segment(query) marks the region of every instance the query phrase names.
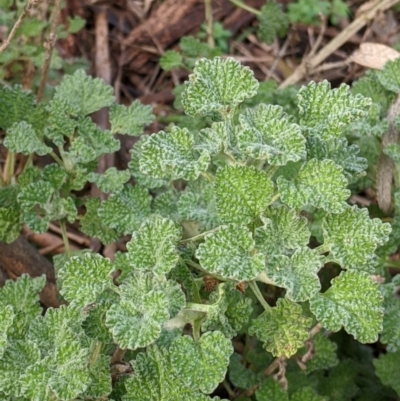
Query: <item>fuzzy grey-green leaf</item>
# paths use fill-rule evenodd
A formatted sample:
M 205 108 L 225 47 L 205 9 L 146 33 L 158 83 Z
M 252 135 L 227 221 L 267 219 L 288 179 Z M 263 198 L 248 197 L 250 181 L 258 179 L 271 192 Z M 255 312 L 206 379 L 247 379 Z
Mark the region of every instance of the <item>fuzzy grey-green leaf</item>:
M 384 223 L 379 219 L 370 219 L 367 209 L 360 209 L 355 205 L 352 207 L 347 207 L 341 214 L 331 214 L 326 216 L 322 222 L 322 226 L 324 241 L 324 245 L 330 249 L 330 257 L 344 268 L 371 271 L 373 271 L 373 267 L 367 264 L 372 260 L 376 248 L 388 241 L 391 228 L 390 223 Z
M 305 247 L 296 250 L 290 259 L 285 255 L 277 255 L 270 258 L 267 254 L 266 271 L 267 275 L 276 285 L 287 289 L 287 297 L 292 300 L 298 302 L 303 302 L 309 299 L 320 290 L 321 286 L 317 273 L 322 267 L 324 262 L 324 258 L 315 250 Z
M 237 61 L 232 58 L 223 59 L 218 56 L 211 60 L 207 59 L 201 59 L 197 61 L 193 73 L 189 76 L 189 80 L 185 84 L 185 89 L 182 95 L 182 103 L 186 114 L 193 116 L 214 116 L 215 114 L 224 115 L 228 113 L 230 109 L 234 108 L 247 99 L 256 95 L 259 84 L 248 67 L 244 67 Z
M 240 223 L 245 224 L 249 223 L 259 216 L 267 207 L 273 198 L 274 192 L 274 184 L 266 174 L 251 167 L 239 166 L 225 166 L 217 171 L 215 183 L 215 195 L 218 214 L 222 221 L 229 223 Z
M 190 181 L 195 180 L 201 173 L 206 171 L 210 162 L 210 157 L 207 151 L 203 150 L 200 154 L 194 150 L 195 141 L 193 135 L 185 128 L 174 127 L 169 134 L 161 130 L 158 134 L 154 134 L 141 146 L 141 157 L 139 161 L 140 171 L 154 178 L 175 180 L 181 178 Z
M 172 220 L 156 215 L 144 221 L 138 231 L 133 234 L 131 240 L 127 243 L 128 255 L 128 260 L 135 269 L 151 271 L 157 274 L 167 274 L 171 269 L 175 267 L 179 257 L 176 247 L 182 235 L 181 230 Z
M 332 286 L 323 294 L 319 293 L 310 299 L 310 308 L 320 323 L 327 329 L 336 332 L 342 327 L 357 340 L 363 343 L 370 343 L 375 342 L 378 338 L 378 333 L 382 330 L 383 310 L 383 298 L 379 291 L 377 284 L 365 273 L 351 270 L 349 271 L 342 271 L 339 276 L 332 280 Z
M 200 244 L 197 250 L 196 255 L 203 267 L 212 274 L 216 274 L 226 278 L 241 281 L 246 281 L 254 279 L 264 268 L 264 255 L 260 254 L 254 254 L 255 248 L 255 244 L 251 234 L 247 227 L 233 224 L 221 226 L 219 230 L 206 236 L 204 243 Z
M 248 157 L 259 159 L 266 160 L 272 165 L 285 165 L 288 161 L 292 161 L 296 162 L 305 156 L 305 139 L 302 134 L 300 126 L 292 122 L 281 106 L 261 104 L 253 109 L 247 109 L 239 116 L 240 126 L 236 128 L 237 147 Z
M 289 181 L 282 177 L 278 177 L 277 184 L 282 201 L 290 207 L 300 209 L 308 205 L 323 209 L 328 212 L 333 213 L 340 213 L 347 207 L 345 202 L 351 193 L 347 188 L 347 181 L 343 174 L 341 167 L 337 165 L 331 160 L 321 160 L 311 159 L 301 167 L 297 177 L 293 181 Z
M 59 276 L 62 281 L 62 286 L 61 293 L 71 304 L 83 307 L 96 301 L 97 297 L 105 290 L 113 286 L 111 274 L 114 269 L 109 259 L 107 259 L 98 254 L 87 253 L 81 257 L 75 256 L 70 258 L 59 272 Z

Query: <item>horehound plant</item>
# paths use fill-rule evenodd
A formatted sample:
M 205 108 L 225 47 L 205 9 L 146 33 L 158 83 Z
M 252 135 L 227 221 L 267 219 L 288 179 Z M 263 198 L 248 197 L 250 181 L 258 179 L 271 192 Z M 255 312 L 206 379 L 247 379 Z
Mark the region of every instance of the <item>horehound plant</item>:
M 119 149 L 116 133 L 139 136 L 153 117 L 149 108 L 136 102 L 130 107 L 115 105 L 111 87 L 80 72 L 65 77 L 49 104 L 36 106 L 31 97 L 18 88 L 2 90 L 0 121 L 7 134 L 4 143 L 9 151 L 30 156 L 23 173 L 0 191 L 0 231 L 2 240 L 12 242 L 18 235 L 22 222 L 37 232 L 46 231 L 50 221 L 58 220 L 65 233 L 66 222 L 79 221 L 82 232 L 107 244 L 127 234 L 132 235 L 125 253 L 117 253 L 114 261 L 88 251 L 63 255 L 56 260 L 59 289 L 67 304 L 42 314 L 37 295 L 46 280 L 22 277 L 0 289 L 0 394 L 6 400 L 166 400 L 181 401 L 220 400 L 212 395 L 221 382 L 231 400 L 364 400 L 396 396 L 392 389 L 382 386 L 373 369 L 372 355 L 363 344 L 379 341 L 386 345 L 391 357 L 374 361 L 379 378 L 400 392 L 394 375 L 399 358 L 399 300 L 392 296 L 400 276 L 382 285 L 378 275 L 385 260 L 374 252 L 388 241 L 391 225 L 369 217 L 368 210 L 347 204 L 351 193 L 348 186 L 363 176 L 368 164 L 355 145 L 349 145 L 344 133 L 350 125 L 367 117 L 372 99 L 351 93 L 346 84 L 332 90 L 328 82 L 312 82 L 298 90 L 298 117 L 287 115 L 279 105 L 261 104 L 247 109 L 242 103 L 257 94 L 259 84 L 250 70 L 231 58 L 199 59 L 183 91 L 182 102 L 186 115 L 204 117 L 209 125 L 199 131 L 174 126 L 150 136 L 143 135 L 131 151 L 132 158 L 127 171 L 108 170 L 103 176 L 93 173 L 99 156 Z M 87 116 L 103 107 L 110 107 L 111 131 L 101 131 Z M 76 194 L 89 180 L 111 196 L 106 200 L 79 198 Z M 53 156 L 55 162 L 41 170 L 32 165 L 33 154 Z M 354 361 L 336 351 L 341 340 L 358 356 Z

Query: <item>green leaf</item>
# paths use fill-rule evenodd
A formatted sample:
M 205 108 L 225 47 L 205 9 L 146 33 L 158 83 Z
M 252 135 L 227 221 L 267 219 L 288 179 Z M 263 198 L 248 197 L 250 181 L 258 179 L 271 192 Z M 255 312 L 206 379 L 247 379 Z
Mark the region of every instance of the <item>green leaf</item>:
M 19 237 L 21 229 L 21 225 L 20 210 L 13 208 L 6 208 L 0 207 L 0 241 L 8 243 L 12 243 L 14 241 Z
M 339 362 L 337 355 L 337 344 L 333 341 L 329 340 L 324 334 L 318 333 L 311 341 L 311 359 L 305 362 L 306 366 L 306 372 L 310 373 L 314 371 L 323 369 L 325 370 L 332 367 L 337 365 Z M 310 354 L 309 350 L 304 353 Z
M 43 142 L 38 136 L 32 125 L 24 121 L 16 123 L 8 129 L 6 137 L 4 140 L 4 146 L 12 152 L 17 153 L 21 153 L 25 155 L 30 155 L 34 153 L 38 154 L 39 156 L 43 156 L 51 152 L 52 150 L 50 147 L 46 146 Z
M 88 174 L 87 178 L 89 182 L 95 183 L 99 189 L 105 193 L 116 192 L 122 190 L 125 183 L 130 179 L 131 175 L 129 171 L 125 170 L 119 171 L 114 167 L 110 167 L 102 174 L 92 173 Z
M 77 135 L 71 140 L 71 144 L 68 149 L 68 152 L 61 152 L 63 159 L 68 161 L 73 164 L 82 163 L 88 163 L 96 160 L 103 155 L 109 153 L 114 153 L 120 149 L 120 143 L 110 131 L 102 130 L 87 117 L 80 120 L 77 129 Z
M 194 149 L 195 142 L 194 137 L 187 129 L 183 128 L 173 127 L 170 133 L 161 131 L 157 134 L 152 135 L 142 146 L 141 151 L 141 157 L 139 162 L 140 170 L 143 174 L 147 174 L 154 178 L 161 178 L 171 180 L 182 178 L 189 181 L 194 180 L 203 172 L 207 171 L 210 161 L 210 157 L 207 151 L 203 151 L 199 154 Z
M 400 146 L 396 143 L 392 143 L 394 144 L 387 144 L 383 149 L 384 154 L 385 154 L 391 158 L 394 162 L 399 163 L 400 161 Z
M 150 136 L 144 135 L 135 144 L 130 151 L 131 156 L 131 160 L 128 164 L 128 168 L 130 169 L 131 175 L 135 178 L 135 182 L 140 185 L 149 189 L 161 187 L 168 184 L 167 180 L 155 178 L 141 172 L 140 167 L 140 161 L 142 157 L 142 150 L 143 144 L 150 140 Z
M 177 207 L 178 198 L 180 191 L 179 192 L 174 189 L 170 190 L 165 191 L 167 192 L 162 192 L 156 196 L 153 200 L 152 205 L 152 209 L 153 213 L 158 214 L 164 217 L 170 218 L 175 221 L 179 221 L 180 219 Z
M 193 36 L 185 36 L 180 39 L 180 41 L 179 45 L 184 55 L 188 57 L 196 58 L 200 56 L 206 56 L 209 52 L 209 46 L 205 43 L 201 41 Z
M 275 356 L 279 357 L 283 356 L 289 358 L 296 353 L 298 349 L 302 347 L 304 342 L 309 338 L 309 330 L 313 320 L 304 316 L 300 305 L 293 302 L 286 298 L 280 298 L 277 302 L 276 306 L 264 312 L 253 320 L 249 330 L 249 334 L 257 336 L 258 339 L 263 342 L 266 350 L 270 352 Z
M 121 296 L 120 304 L 113 304 L 108 311 L 106 317 L 106 323 L 113 335 L 114 341 L 122 348 L 128 348 L 133 350 L 150 345 L 155 342 L 160 335 L 162 326 L 171 318 L 173 317 L 183 308 L 185 301 L 184 295 L 179 285 L 172 281 L 166 281 L 150 273 L 135 272 L 123 282 L 119 288 Z
M 224 121 L 212 123 L 211 128 L 205 128 L 201 130 L 198 134 L 198 138 L 199 144 L 196 145 L 196 149 L 200 151 L 205 150 L 212 156 L 216 156 L 222 152 L 229 152 L 229 147 L 234 138 L 234 135 L 232 127 Z
M 397 94 L 400 92 L 400 60 L 396 59 L 397 60 L 389 61 L 387 62 L 382 70 L 376 71 L 376 74 L 382 86 L 387 90 L 393 92 Z
M 355 95 L 350 94 L 350 89 L 347 85 L 343 84 L 338 88 L 332 90 L 330 83 L 326 80 L 319 83 L 311 82 L 306 86 L 304 86 L 298 91 L 300 124 L 305 132 L 306 136 L 317 136 L 324 140 L 334 137 L 344 137 L 344 128 L 351 123 L 366 117 L 368 111 L 371 105 L 371 99 L 366 98 L 359 94 Z
M 309 299 L 317 293 L 321 287 L 317 273 L 323 266 L 325 258 L 318 253 L 318 251 L 307 248 L 301 248 L 296 250 L 291 258 L 284 255 L 277 255 L 270 258 L 267 254 L 266 274 L 276 285 L 287 289 L 286 296 L 290 299 L 297 302 L 303 302 Z
M 344 268 L 371 271 L 372 267 L 369 265 L 374 256 L 374 252 L 377 247 L 388 241 L 391 228 L 389 223 L 383 223 L 379 218 L 371 219 L 370 220 L 367 209 L 360 209 L 355 205 L 352 207 L 348 207 L 341 214 L 333 215 L 327 215 L 324 219 L 322 225 L 324 241 L 324 246 L 330 250 L 330 258 L 339 264 Z
M 3 130 L 7 130 L 16 123 L 19 123 L 23 121 L 31 122 L 31 119 L 35 112 L 36 107 L 35 102 L 35 97 L 31 92 L 23 90 L 22 86 L 16 85 L 11 88 L 4 85 L 0 90 L 0 126 Z
M 21 388 L 21 377 L 25 372 L 26 368 L 30 365 L 35 363 L 40 357 L 40 350 L 34 342 L 24 339 L 25 340 L 11 341 L 9 342 L 1 359 L 0 360 L 0 370 L 2 373 L 0 376 L 0 385 L 1 391 L 7 395 L 15 396 L 19 395 Z
M 277 381 L 270 377 L 265 380 L 257 390 L 255 394 L 257 401 L 267 401 L 271 400 L 278 401 L 289 401 L 289 398 L 288 394 Z
M 176 51 L 171 50 L 167 50 L 160 58 L 159 63 L 161 68 L 165 71 L 170 71 L 175 68 L 179 68 L 183 66 L 183 59 L 181 54 Z
M 263 380 L 264 376 L 262 372 L 257 373 L 249 369 L 243 364 L 241 354 L 235 353 L 231 355 L 229 367 L 229 381 L 236 387 L 243 389 L 249 389 L 255 386 L 259 386 Z
M 107 399 L 106 397 L 111 393 L 112 389 L 112 379 L 110 373 L 110 357 L 107 355 L 100 355 L 93 366 L 90 367 L 90 383 L 84 394 L 84 398 L 89 399 L 89 397 L 100 399 Z
M 172 220 L 155 215 L 143 222 L 138 232 L 133 233 L 131 241 L 127 243 L 128 255 L 128 261 L 133 265 L 135 269 L 150 271 L 158 275 L 167 274 L 170 270 L 176 266 L 179 258 L 179 254 L 176 248 L 178 243 L 182 236 L 181 229 Z
M 93 78 L 89 76 L 82 70 L 78 70 L 72 75 L 64 75 L 60 85 L 56 87 L 56 92 L 54 98 L 55 101 L 65 101 L 78 110 L 80 115 L 85 116 L 97 111 L 114 103 L 113 88 L 105 84 L 103 80 L 99 78 Z
M 377 121 L 386 116 L 389 107 L 394 101 L 396 97 L 394 93 L 385 89 L 380 82 L 378 75 L 378 71 L 374 70 L 367 70 L 364 76 L 359 79 L 352 84 L 352 92 L 355 94 L 360 94 L 366 97 L 372 98 L 374 108 L 377 104 L 379 113 Z
M 332 280 L 332 286 L 323 294 L 319 293 L 310 299 L 310 309 L 324 328 L 335 332 L 343 328 L 357 340 L 363 343 L 371 343 L 377 341 L 379 333 L 382 329 L 383 310 L 382 305 L 383 298 L 379 291 L 377 285 L 366 273 L 351 270 L 342 273 L 337 277 Z
M 152 106 L 144 105 L 138 100 L 134 100 L 129 107 L 115 104 L 110 107 L 109 111 L 111 128 L 111 132 L 115 134 L 116 133 L 124 134 L 134 136 L 140 136 L 143 132 L 144 127 L 148 125 L 154 121 L 155 117 L 152 112 Z
M 382 382 L 384 384 L 393 388 L 400 397 L 400 383 L 398 379 L 400 376 L 400 351 L 393 353 L 381 354 L 379 359 L 374 359 L 373 363 L 376 369 L 376 373 Z
M 142 222 L 151 214 L 151 197 L 145 188 L 137 186 L 126 185 L 122 191 L 112 194 L 107 201 L 103 202 L 98 212 L 99 217 L 102 219 L 104 224 L 122 234 L 130 234 L 137 230 Z
M 62 288 L 60 292 L 71 305 L 77 305 L 83 307 L 96 301 L 97 297 L 108 288 L 113 286 L 111 275 L 114 269 L 109 259 L 104 258 L 98 254 L 86 253 L 82 257 L 76 256 L 72 257 L 67 261 L 59 272 L 59 276 L 62 281 Z
M 4 305 L 0 302 L 0 359 L 1 359 L 4 353 L 5 349 L 7 345 L 8 337 L 7 333 L 9 328 L 10 328 L 13 323 L 14 317 L 14 311 L 12 306 L 10 305 Z
M 260 10 L 260 14 L 257 15 L 257 19 L 259 20 L 258 35 L 261 40 L 269 45 L 271 45 L 275 39 L 276 35 L 280 37 L 285 36 L 289 24 L 289 20 L 286 14 L 282 11 L 282 6 L 274 1 L 269 0 Z
M 246 109 L 239 117 L 240 125 L 237 129 L 236 135 L 238 143 L 238 148 L 248 157 L 258 159 L 267 160 L 269 164 L 276 165 L 284 165 L 289 161 L 297 161 L 305 157 L 305 140 L 298 125 L 292 122 L 281 106 L 261 104 L 252 109 Z
M 85 204 L 86 212 L 84 216 L 80 219 L 80 227 L 81 231 L 90 237 L 95 237 L 100 239 L 103 244 L 109 244 L 117 240 L 120 235 L 118 230 L 109 227 L 98 214 L 98 210 L 100 209 L 101 203 L 100 198 L 89 198 Z
M 265 264 L 263 254 L 254 254 L 255 248 L 255 243 L 249 230 L 244 226 L 231 224 L 222 226 L 218 231 L 210 234 L 205 237 L 205 242 L 199 245 L 196 255 L 204 269 L 212 274 L 216 274 L 228 279 L 243 281 L 253 280 L 257 275 L 263 271 Z
M 199 179 L 188 184 L 184 191 L 182 191 L 177 204 L 178 211 L 182 220 L 193 221 L 199 224 L 199 231 L 209 230 L 221 224 L 221 222 L 217 214 L 214 188 L 212 184 L 204 179 Z
M 203 59 L 197 61 L 193 73 L 189 76 L 189 80 L 185 84 L 185 90 L 182 95 L 182 103 L 186 114 L 193 116 L 206 116 L 223 115 L 228 114 L 230 110 L 235 108 L 246 99 L 255 96 L 259 85 L 252 72 L 248 67 L 244 67 L 237 61 L 232 58 L 223 59 L 216 56 L 213 60 Z
M 293 250 L 307 246 L 310 238 L 310 232 L 308 228 L 308 221 L 305 217 L 299 216 L 294 209 L 290 209 L 283 205 L 277 207 L 272 207 L 268 208 L 261 218 L 263 226 L 256 228 L 255 235 L 256 246 L 259 251 L 270 257 L 283 254 L 288 253 L 288 250 Z
M 343 174 L 342 168 L 334 163 L 332 160 L 324 160 L 320 161 L 313 158 L 302 166 L 297 176 L 293 181 L 289 181 L 282 177 L 278 177 L 277 184 L 282 201 L 290 207 L 300 209 L 309 205 L 317 208 L 321 208 L 330 213 L 340 213 L 347 207 L 345 202 L 352 192 L 346 189 L 347 181 Z
M 237 166 L 238 167 L 226 166 L 217 171 L 215 183 L 215 192 L 217 208 L 219 216 L 224 222 L 241 223 L 250 223 L 260 215 L 267 207 L 271 201 L 274 194 L 274 184 L 266 174 L 251 167 Z
M 26 274 L 22 274 L 16 281 L 7 280 L 5 284 L 0 290 L 0 305 L 7 305 L 12 307 L 15 315 L 12 327 L 9 328 L 8 335 L 13 338 L 24 338 L 26 334 L 26 331 L 33 319 L 34 319 L 41 314 L 42 310 L 39 304 L 39 293 L 44 288 L 46 280 L 44 276 L 33 278 Z
M 64 136 L 70 138 L 75 134 L 75 130 L 78 124 L 76 117 L 79 115 L 79 106 L 69 103 L 68 99 L 58 98 L 57 99 L 53 98 L 48 105 L 46 109 L 49 114 L 49 117 L 44 131 L 46 136 L 53 141 L 56 146 L 62 147 L 64 143 Z
M 396 352 L 400 351 L 400 299 L 396 295 L 396 284 L 399 285 L 400 274 L 397 274 L 391 283 L 386 284 L 379 286 L 384 297 L 384 306 L 383 329 L 379 340 L 384 344 L 387 344 L 387 352 Z
M 77 214 L 77 209 L 71 197 L 65 198 L 61 198 L 57 190 L 54 186 L 50 179 L 48 181 L 40 180 L 23 187 L 18 195 L 18 201 L 24 213 L 23 218 L 26 224 L 33 230 L 39 232 L 46 232 L 48 225 L 52 220 L 59 220 L 66 218 L 70 223 L 74 222 Z M 52 173 L 59 174 L 55 169 Z M 58 178 L 54 177 L 55 181 Z
M 325 141 L 317 137 L 309 137 L 307 140 L 307 149 L 308 147 L 307 155 L 308 159 L 315 159 L 319 160 L 330 159 L 343 168 L 343 173 L 349 182 L 358 178 L 363 175 L 368 166 L 368 161 L 363 157 L 357 156 L 360 151 L 359 147 L 356 145 L 348 145 L 347 138 L 331 138 Z
M 224 380 L 230 356 L 233 352 L 233 347 L 230 340 L 226 338 L 221 332 L 216 331 L 214 332 L 208 332 L 202 335 L 199 342 L 195 342 L 190 336 L 183 336 L 176 339 L 172 344 L 170 348 L 170 353 L 171 363 L 176 375 L 186 378 L 187 387 L 197 388 L 204 393 L 210 393 L 216 388 L 218 384 Z
M 92 339 L 97 341 L 101 341 L 106 344 L 111 344 L 113 341 L 112 336 L 108 328 L 105 324 L 107 311 L 112 305 L 119 302 L 119 296 L 116 292 L 106 291 L 101 294 L 97 299 L 95 303 L 87 305 L 84 309 L 84 313 L 86 316 L 82 326 L 86 335 Z
M 297 391 L 291 396 L 290 401 L 328 401 L 326 397 L 321 396 L 315 393 L 314 389 L 311 387 L 305 387 Z
M 253 309 L 251 303 L 251 299 L 245 297 L 236 287 L 235 283 L 223 283 L 218 285 L 217 289 L 210 294 L 209 300 L 210 304 L 208 308 L 206 317 L 202 324 L 202 331 L 212 331 L 219 330 L 228 338 L 234 338 L 242 328 L 248 321 L 251 315 Z
M 197 381 L 194 386 L 189 384 L 193 382 L 191 370 L 185 370 L 183 375 L 179 375 L 171 361 L 172 356 L 166 348 L 152 346 L 147 348 L 146 352 L 141 352 L 137 355 L 135 360 L 131 362 L 135 373 L 125 382 L 126 394 L 122 397 L 123 401 L 152 401 L 156 400 L 161 401 L 220 401 L 219 397 L 210 398 L 202 393 L 198 390 L 199 384 Z M 214 348 L 205 350 L 212 357 L 215 353 L 220 359 L 223 353 Z M 202 381 L 206 380 L 205 384 L 210 384 L 215 379 L 216 373 L 214 370 L 212 378 L 202 377 Z M 195 360 L 188 360 L 187 363 L 191 363 L 191 367 L 197 368 Z M 175 362 L 181 364 L 185 361 L 176 360 Z M 214 340 L 218 344 L 218 339 Z
M 90 380 L 87 368 L 86 367 L 86 360 L 88 357 L 88 349 L 82 348 L 78 341 L 72 341 L 70 340 L 59 343 L 55 350 L 54 361 L 57 366 L 57 370 L 52 376 L 49 381 L 49 385 L 57 397 L 63 399 L 71 399 L 75 398 L 86 390 Z
M 76 16 L 72 17 L 68 17 L 68 32 L 72 34 L 74 34 L 80 31 L 86 24 L 86 20 L 82 18 L 79 16 Z

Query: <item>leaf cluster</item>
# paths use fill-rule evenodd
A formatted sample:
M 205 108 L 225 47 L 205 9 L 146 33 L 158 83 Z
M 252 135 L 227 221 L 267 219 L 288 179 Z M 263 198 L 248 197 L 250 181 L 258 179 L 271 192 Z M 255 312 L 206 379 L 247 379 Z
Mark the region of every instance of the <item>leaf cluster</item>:
M 60 293 L 68 305 L 41 313 L 37 298 L 45 280 L 23 277 L 0 290 L 0 369 L 6 373 L 0 380 L 0 396 L 25 400 L 67 400 L 111 397 L 115 400 L 220 400 L 213 391 L 228 377 L 235 391 L 247 391 L 257 400 L 344 400 L 381 392 L 390 396 L 399 391 L 393 372 L 398 360 L 398 301 L 392 294 L 400 284 L 398 277 L 380 286 L 376 279 L 384 263 L 375 252 L 389 240 L 391 225 L 369 215 L 367 210 L 348 204 L 350 184 L 358 181 L 368 167 L 356 144 L 349 144 L 345 134 L 351 125 L 368 118 L 372 99 L 352 92 L 346 84 L 333 90 L 327 82 L 307 84 L 297 92 L 296 112 L 290 115 L 282 106 L 263 103 L 251 106 L 246 102 L 257 95 L 259 86 L 251 70 L 231 58 L 199 59 L 182 92 L 182 104 L 187 116 L 207 118 L 208 125 L 198 130 L 177 126 L 149 135 L 142 135 L 132 150 L 128 172 L 111 169 L 101 176 L 94 171 L 99 156 L 119 149 L 116 133 L 139 136 L 153 118 L 150 109 L 136 102 L 129 107 L 114 104 L 111 88 L 79 71 L 65 78 L 43 111 L 29 101 L 20 102 L 31 110 L 29 120 L 19 111 L 5 122 L 7 147 L 13 152 L 39 155 L 42 151 L 53 156 L 56 161 L 42 170 L 28 165 L 13 185 L 0 189 L 1 238 L 11 242 L 22 221 L 37 231 L 45 231 L 50 221 L 75 221 L 83 204 L 87 212 L 79 218 L 81 231 L 107 244 L 130 234 L 126 252 L 117 254 L 114 261 L 89 252 L 67 255 L 59 263 Z M 104 202 L 97 199 L 80 200 L 75 194 L 89 181 L 111 195 Z M 111 130 L 99 130 L 88 117 L 101 107 L 110 107 Z M 374 359 L 363 344 L 375 342 L 380 338 L 390 353 Z M 351 343 L 352 359 L 337 353 L 340 338 Z M 109 366 L 112 352 L 121 353 L 125 349 L 124 366 Z M 27 130 L 42 147 L 20 142 L 18 133 Z M 35 113 L 43 113 L 45 120 L 36 124 Z M 244 350 L 232 345 L 243 338 Z M 124 379 L 112 369 L 125 369 Z M 14 98 L 25 98 L 17 88 Z M 277 369 L 276 381 L 269 375 Z

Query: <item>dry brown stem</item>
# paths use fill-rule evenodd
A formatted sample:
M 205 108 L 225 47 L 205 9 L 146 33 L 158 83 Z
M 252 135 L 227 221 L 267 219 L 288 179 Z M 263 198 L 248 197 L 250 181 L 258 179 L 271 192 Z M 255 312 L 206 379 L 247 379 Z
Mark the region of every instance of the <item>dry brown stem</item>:
M 357 32 L 376 16 L 379 11 L 384 11 L 397 4 L 400 0 L 376 0 L 372 6 L 366 11 L 362 13 L 350 24 L 317 53 L 311 57 L 305 57 L 303 61 L 296 69 L 279 87 L 282 88 L 295 84 L 302 80 L 306 74 L 310 72 L 345 43 Z

